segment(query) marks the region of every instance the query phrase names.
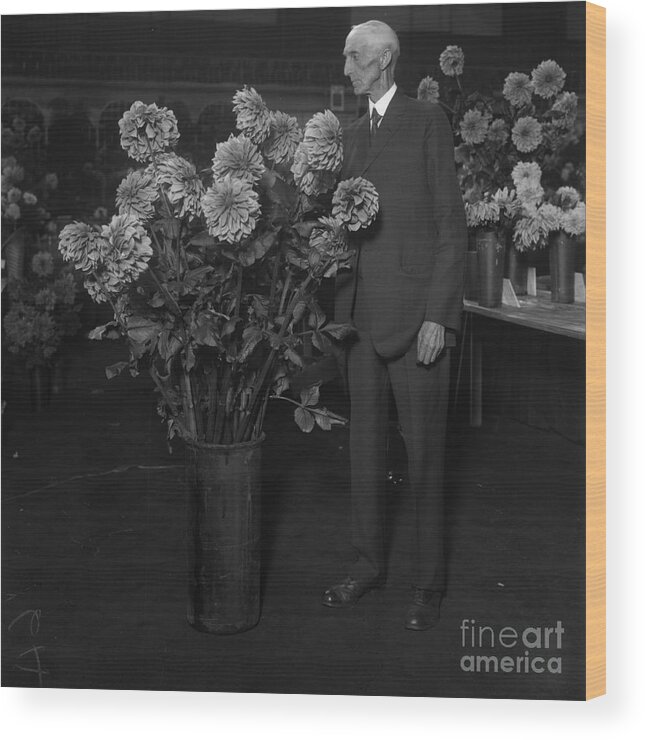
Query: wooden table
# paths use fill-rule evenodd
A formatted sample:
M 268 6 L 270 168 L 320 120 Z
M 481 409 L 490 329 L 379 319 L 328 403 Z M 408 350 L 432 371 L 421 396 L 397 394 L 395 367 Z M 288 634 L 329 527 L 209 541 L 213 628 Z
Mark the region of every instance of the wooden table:
M 461 367 L 466 341 L 470 342 L 470 426 L 482 426 L 482 342 L 473 319 L 479 316 L 544 332 L 560 335 L 581 341 L 586 340 L 585 303 L 561 304 L 551 303 L 550 291 L 538 291 L 535 297 L 527 296 L 518 298 L 521 307 L 502 305 L 496 308 L 486 308 L 473 301 L 464 300 L 465 321 L 459 362 L 458 385 L 461 374 Z

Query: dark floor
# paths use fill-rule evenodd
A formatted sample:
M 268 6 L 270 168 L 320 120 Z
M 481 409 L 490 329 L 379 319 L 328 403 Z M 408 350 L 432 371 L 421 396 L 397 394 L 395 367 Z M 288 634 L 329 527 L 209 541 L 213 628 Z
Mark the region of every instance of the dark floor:
M 78 340 L 66 353 L 66 387 L 39 413 L 29 408 L 29 380 L 12 366 L 5 367 L 2 460 L 2 683 L 6 686 L 38 686 L 78 688 L 576 699 L 584 695 L 584 447 L 556 434 L 487 412 L 483 428 L 471 429 L 458 409 L 451 414 L 448 467 L 449 587 L 438 628 L 420 634 L 402 628 L 409 583 L 401 566 L 410 524 L 405 498 L 405 483 L 390 484 L 391 562 L 386 588 L 366 595 L 353 610 L 330 610 L 319 605 L 322 590 L 341 575 L 347 550 L 347 430 L 303 434 L 293 425 L 287 404 L 272 407 L 263 454 L 263 600 L 261 621 L 255 630 L 224 638 L 200 633 L 187 625 L 184 538 L 183 454 L 179 446 L 171 455 L 147 380 L 124 377 L 106 381 L 102 367 L 123 358 L 119 345 Z M 561 658 L 561 673 L 526 671 L 525 648 L 463 648 L 460 624 L 473 618 L 477 626 L 525 628 L 565 627 L 561 649 L 531 649 L 528 657 Z M 465 672 L 460 665 L 463 655 L 513 656 L 513 671 Z M 394 444 L 391 468 L 401 467 Z

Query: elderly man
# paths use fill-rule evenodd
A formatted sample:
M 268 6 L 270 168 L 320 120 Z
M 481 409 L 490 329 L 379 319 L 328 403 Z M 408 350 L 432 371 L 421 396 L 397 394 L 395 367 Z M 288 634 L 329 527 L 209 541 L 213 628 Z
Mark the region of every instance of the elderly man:
M 347 352 L 347 373 L 351 404 L 350 444 L 352 544 L 357 554 L 345 580 L 324 591 L 323 605 L 341 608 L 355 604 L 368 590 L 383 583 L 385 567 L 382 515 L 384 489 L 389 386 L 393 392 L 408 458 L 409 487 L 414 509 L 415 523 L 409 571 L 413 594 L 405 616 L 405 628 L 422 631 L 437 624 L 444 585 L 443 459 L 449 382 L 450 350 L 461 324 L 463 263 L 467 240 L 463 203 L 456 178 L 451 127 L 439 105 L 405 98 L 393 80 L 400 47 L 395 31 L 380 21 L 369 21 L 351 29 L 344 48 L 345 70 L 357 95 L 368 95 L 369 112 L 351 125 L 345 133 L 344 178 L 361 176 L 373 182 L 379 194 L 380 211 L 374 224 L 356 237 L 357 258 L 354 270 L 338 277 L 336 288 L 336 320 L 355 324 L 358 336 Z

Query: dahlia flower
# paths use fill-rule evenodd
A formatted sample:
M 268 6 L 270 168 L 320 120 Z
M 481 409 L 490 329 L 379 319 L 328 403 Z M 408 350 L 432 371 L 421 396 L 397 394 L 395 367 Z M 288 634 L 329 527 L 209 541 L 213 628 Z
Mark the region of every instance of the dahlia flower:
M 539 145 L 543 138 L 541 125 L 536 119 L 530 116 L 526 116 L 518 119 L 512 129 L 512 140 L 518 150 L 524 153 L 534 151 Z
M 562 92 L 556 99 L 554 102 L 551 111 L 562 114 L 561 118 L 554 119 L 554 123 L 562 125 L 569 125 L 575 118 L 577 113 L 578 101 L 576 93 L 572 92 Z
M 561 226 L 563 230 L 572 236 L 578 236 L 584 234 L 586 230 L 586 206 L 584 202 L 579 202 L 574 208 L 568 211 L 564 211 L 561 220 Z
M 150 238 L 144 226 L 134 217 L 127 215 L 115 215 L 110 223 L 102 228 L 101 236 L 108 241 L 108 249 L 102 265 L 106 271 L 101 275 L 107 278 L 105 286 L 109 292 L 119 292 L 125 284 L 133 281 L 147 268 L 149 260 L 153 253 Z
M 555 193 L 555 203 L 564 210 L 571 210 L 580 202 L 580 194 L 575 188 L 567 186 L 562 186 Z
M 137 170 L 129 173 L 121 182 L 117 188 L 115 200 L 119 214 L 129 215 L 142 221 L 150 220 L 155 215 L 155 203 L 159 194 L 152 175 L 148 171 Z
M 484 200 L 473 203 L 465 203 L 465 210 L 467 225 L 470 227 L 477 227 L 498 222 L 500 217 L 500 208 L 499 204 L 493 201 L 487 201 Z
M 227 175 L 220 180 L 216 180 L 203 196 L 201 202 L 209 233 L 217 239 L 233 244 L 238 243 L 251 234 L 255 228 L 257 219 L 260 214 L 260 207 L 257 194 L 248 182 Z
M 528 184 L 535 185 L 539 185 L 542 175 L 541 167 L 535 162 L 518 162 L 512 170 L 511 176 L 516 189 L 527 186 Z
M 513 234 L 513 240 L 516 248 L 521 252 L 537 248 L 544 240 L 544 235 L 536 218 L 530 215 L 527 215 L 517 221 Z
M 547 60 L 540 63 L 531 73 L 534 90 L 537 95 L 543 98 L 551 98 L 558 94 L 562 89 L 565 82 L 566 74 L 562 68 L 553 60 Z
M 362 177 L 357 177 L 341 181 L 338 185 L 332 198 L 332 215 L 342 223 L 351 231 L 356 231 L 369 225 L 374 221 L 379 209 L 379 203 L 378 194 L 373 184 Z
M 460 124 L 460 130 L 461 136 L 465 143 L 472 145 L 482 143 L 486 137 L 490 120 L 490 116 L 481 112 L 477 109 L 473 109 L 466 112 Z
M 511 217 L 517 213 L 521 206 L 521 205 L 516 196 L 516 192 L 505 187 L 505 188 L 497 190 L 492 196 L 492 201 L 496 203 L 501 210 L 505 211 L 506 214 Z
M 465 59 L 463 51 L 461 48 L 455 45 L 449 45 L 440 55 L 439 60 L 440 68 L 444 75 L 452 77 L 461 75 L 463 71 Z
M 105 287 L 103 283 L 98 280 L 93 276 L 87 276 L 84 281 L 83 285 L 92 300 L 97 303 L 107 302 L 107 297 L 105 293 Z
M 537 208 L 536 217 L 540 228 L 545 235 L 560 228 L 563 211 L 556 206 L 550 203 L 543 203 Z
M 154 173 L 157 185 L 165 186 L 164 191 L 168 200 L 171 204 L 179 207 L 179 217 L 182 218 L 188 214 L 196 216 L 201 213 L 201 201 L 204 191 L 203 185 L 197 174 L 195 166 L 185 159 L 173 153 L 160 156 L 154 164 Z
M 533 85 L 528 75 L 517 72 L 512 72 L 506 77 L 503 88 L 503 95 L 514 107 L 518 108 L 531 103 L 533 91 Z
M 294 176 L 294 180 L 296 184 L 302 191 L 306 195 L 314 197 L 330 190 L 333 186 L 335 182 L 335 175 L 333 172 L 321 171 L 312 171 L 309 167 L 309 149 L 307 144 L 303 140 L 296 149 L 291 170 Z
M 17 221 L 21 216 L 21 211 L 19 206 L 15 203 L 9 203 L 3 210 L 3 216 L 8 219 L 12 221 Z
M 74 263 L 77 268 L 86 272 L 91 272 L 102 262 L 109 248 L 109 244 L 97 228 L 80 222 L 74 222 L 67 225 L 61 230 L 58 248 L 65 260 Z
M 52 274 L 54 269 L 53 257 L 48 252 L 40 251 L 33 256 L 31 263 L 31 269 L 38 277 L 45 277 Z
M 233 97 L 233 109 L 236 114 L 236 127 L 254 143 L 259 145 L 270 135 L 271 115 L 262 98 L 254 88 L 245 86 L 243 90 L 238 90 Z
M 175 145 L 179 138 L 179 133 L 177 129 L 177 120 L 173 112 L 164 107 L 158 108 L 155 103 L 147 105 L 137 100 L 119 121 L 121 147 L 125 150 L 130 158 L 141 162 L 150 160 L 152 155 L 160 153 Z
M 326 110 L 322 113 L 316 113 L 306 124 L 304 134 L 304 141 L 307 147 L 310 170 L 322 170 L 330 172 L 336 172 L 340 170 L 343 158 L 342 129 L 338 119 L 330 110 Z
M 293 159 L 296 149 L 302 139 L 303 135 L 296 118 L 279 111 L 277 111 L 271 114 L 271 135 L 266 144 L 266 154 L 267 158 L 277 164 L 287 162 Z
M 419 84 L 417 91 L 417 99 L 420 100 L 435 103 L 439 102 L 439 83 L 429 76 L 423 78 Z
M 487 140 L 499 146 L 503 146 L 507 141 L 509 137 L 507 126 L 504 120 L 498 117 L 491 122 L 486 135 Z
M 212 160 L 212 170 L 216 178 L 220 178 L 230 175 L 237 179 L 243 180 L 252 185 L 260 179 L 265 170 L 262 157 L 254 143 L 244 135 L 235 136 L 231 135 L 227 141 L 217 144 L 215 154 Z
M 316 265 L 322 257 L 336 256 L 346 251 L 348 246 L 347 241 L 347 234 L 344 225 L 338 218 L 324 216 L 318 219 L 318 225 L 314 227 L 310 235 L 309 244 L 312 250 L 309 256 L 309 261 L 312 267 Z

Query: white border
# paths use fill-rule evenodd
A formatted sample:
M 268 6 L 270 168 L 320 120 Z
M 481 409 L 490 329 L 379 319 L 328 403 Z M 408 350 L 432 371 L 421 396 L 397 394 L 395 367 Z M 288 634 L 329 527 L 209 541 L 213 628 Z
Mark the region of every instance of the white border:
M 642 207 L 643 147 L 643 104 L 640 83 L 645 70 L 642 6 L 637 0 L 603 0 L 607 12 L 608 212 L 608 468 L 608 696 L 586 703 L 459 699 L 427 699 L 165 692 L 143 692 L 1 689 L 0 696 L 1 727 L 8 737 L 113 740 L 114 736 L 163 739 L 189 737 L 220 738 L 309 738 L 315 739 L 417 737 L 421 739 L 479 738 L 576 738 L 635 737 L 643 728 L 644 607 L 643 586 L 645 498 L 643 421 L 644 343 L 643 317 L 644 279 Z M 261 2 L 214 3 L 189 0 L 183 8 L 176 0 L 68 2 L 45 3 L 23 0 L 10 5 L 3 3 L 2 14 L 62 12 L 244 8 L 263 7 Z M 286 7 L 395 4 L 386 2 L 279 2 L 272 6 Z

